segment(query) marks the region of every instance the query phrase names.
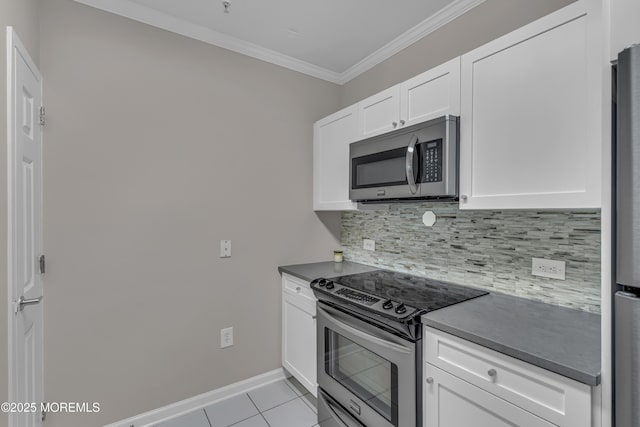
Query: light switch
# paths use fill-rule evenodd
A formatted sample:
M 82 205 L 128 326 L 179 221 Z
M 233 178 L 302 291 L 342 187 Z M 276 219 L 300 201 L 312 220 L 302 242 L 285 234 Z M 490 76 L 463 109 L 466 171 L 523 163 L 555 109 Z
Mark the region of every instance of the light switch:
M 227 258 L 231 257 L 231 240 L 221 240 L 220 243 L 220 257 L 223 258 Z

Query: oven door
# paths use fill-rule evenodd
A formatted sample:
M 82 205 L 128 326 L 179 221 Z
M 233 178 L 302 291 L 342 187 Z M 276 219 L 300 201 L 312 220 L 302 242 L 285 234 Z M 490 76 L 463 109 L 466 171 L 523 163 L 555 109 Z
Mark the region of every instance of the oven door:
M 321 389 L 333 399 L 334 403 L 321 403 L 318 415 L 321 427 L 340 426 L 352 426 L 347 420 L 355 420 L 367 427 L 415 427 L 417 418 L 416 405 L 416 344 L 387 332 L 377 327 L 335 308 L 319 303 L 317 312 L 318 338 L 318 383 Z

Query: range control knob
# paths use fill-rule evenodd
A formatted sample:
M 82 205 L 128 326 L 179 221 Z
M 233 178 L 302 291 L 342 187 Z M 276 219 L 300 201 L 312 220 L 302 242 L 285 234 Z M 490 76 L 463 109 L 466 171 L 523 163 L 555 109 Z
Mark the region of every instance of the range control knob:
M 327 281 L 327 279 L 319 279 L 318 284 L 320 287 L 324 287 L 326 285 Z
M 326 289 L 330 289 L 329 290 L 334 288 L 335 286 L 334 287 L 334 282 L 329 280 L 328 280 L 326 284 Z
M 382 304 L 382 308 L 386 310 L 393 308 L 393 302 L 391 300 L 387 300 Z
M 406 306 L 404 304 L 400 303 L 397 307 L 396 305 L 395 312 L 398 314 L 402 314 L 406 312 L 407 310 Z

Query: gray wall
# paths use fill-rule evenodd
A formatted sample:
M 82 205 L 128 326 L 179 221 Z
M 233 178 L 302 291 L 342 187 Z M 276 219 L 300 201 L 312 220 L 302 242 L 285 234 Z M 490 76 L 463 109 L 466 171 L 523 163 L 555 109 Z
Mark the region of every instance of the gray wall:
M 35 62 L 38 63 L 39 53 L 39 47 L 38 0 L 0 0 L 0 26 L 2 45 L 0 57 L 0 134 L 3 142 L 7 133 L 6 112 L 7 98 L 6 83 L 6 35 L 6 26 L 13 26 Z M 0 342 L 5 344 L 0 352 L 0 402 L 8 401 L 8 373 L 6 368 L 8 364 L 8 346 L 7 303 L 7 233 L 7 178 L 6 174 L 7 154 L 7 146 L 4 141 L 0 146 L 0 186 L 0 301 L 4 302 L 0 304 Z M 7 425 L 7 418 L 5 413 L 0 412 L 0 426 Z
M 336 213 L 319 216 L 312 211 L 312 123 L 338 109 L 338 86 L 66 0 L 42 1 L 42 71 L 45 78 L 48 119 L 45 134 L 45 242 L 48 265 L 46 278 L 45 333 L 46 396 L 49 401 L 99 401 L 102 409 L 98 415 L 49 415 L 48 427 L 98 426 L 169 404 L 280 367 L 280 281 L 277 265 L 330 259 L 338 242 L 340 218 Z M 234 326 L 235 346 L 220 350 L 219 329 Z M 219 259 L 219 239 L 233 240 L 233 258 Z
M 342 242 L 346 259 L 432 278 L 462 284 L 596 313 L 600 312 L 600 210 L 556 211 L 515 210 L 499 211 L 477 211 L 459 210 L 456 203 L 408 203 L 391 205 L 389 211 L 368 211 L 348 212 L 342 213 Z M 549 279 L 531 275 L 531 257 L 553 259 L 566 262 L 566 280 Z M 422 222 L 422 215 L 429 210 L 438 215 L 434 227 L 428 228 Z M 376 240 L 376 252 L 363 250 L 362 243 L 363 238 Z
M 456 57 L 499 37 L 573 2 L 574 0 L 488 0 L 455 20 L 439 29 L 344 85 L 342 89 L 341 100 L 342 107 L 348 106 L 358 101 Z

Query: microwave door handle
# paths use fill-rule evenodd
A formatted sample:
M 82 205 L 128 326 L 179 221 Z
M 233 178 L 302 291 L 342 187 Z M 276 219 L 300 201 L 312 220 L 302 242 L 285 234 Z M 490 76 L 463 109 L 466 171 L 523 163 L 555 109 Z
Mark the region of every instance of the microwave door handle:
M 407 148 L 406 159 L 406 174 L 407 180 L 410 190 L 412 194 L 416 194 L 417 190 L 417 186 L 414 171 L 413 164 L 413 160 L 415 155 L 415 151 L 418 141 L 418 136 L 414 134 L 411 139 Z

